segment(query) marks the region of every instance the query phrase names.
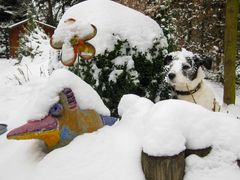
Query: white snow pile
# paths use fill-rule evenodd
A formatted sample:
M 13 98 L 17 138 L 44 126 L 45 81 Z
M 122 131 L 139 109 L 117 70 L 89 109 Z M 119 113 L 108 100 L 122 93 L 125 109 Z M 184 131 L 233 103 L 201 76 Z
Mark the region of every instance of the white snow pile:
M 53 35 L 53 38 L 55 42 L 69 42 L 73 36 L 74 37 L 76 34 L 80 39 L 84 39 L 87 36 L 92 33 L 93 29 L 93 27 L 89 23 L 81 21 L 80 19 L 73 19 L 77 21 L 71 24 L 65 22 L 66 20 L 63 22 L 65 23 L 59 23 L 59 24 Z
M 18 69 L 14 75 L 13 76 L 13 71 L 9 71 L 8 79 L 12 80 L 11 83 L 22 84 L 27 81 L 32 79 L 32 75 L 37 76 L 48 76 L 48 74 L 52 72 L 54 69 L 63 68 L 62 64 L 58 62 L 58 54 L 59 52 L 52 48 L 50 44 L 50 40 L 49 36 L 45 33 L 43 29 L 36 24 L 36 28 L 32 30 L 34 31 L 29 32 L 27 31 L 22 37 L 21 36 L 19 41 L 23 41 L 24 42 L 20 43 L 21 48 L 17 50 L 19 51 L 18 58 L 18 59 L 11 59 L 9 63 L 17 63 L 18 65 L 14 67 L 16 68 L 14 69 Z M 21 60 L 19 65 L 19 61 L 19 59 Z M 3 63 L 5 63 L 4 60 Z M 0 66 L 2 65 L 1 63 Z M 25 74 L 22 73 L 27 73 Z
M 35 56 L 44 56 L 46 57 L 50 51 L 49 38 L 40 27 L 36 26 L 36 27 L 33 32 L 30 33 L 27 38 L 28 38 L 28 40 L 24 45 L 30 50 L 28 51 L 32 50 L 31 51 L 30 53 Z
M 20 52 L 22 56 L 21 64 L 25 64 L 29 62 L 30 61 L 34 61 L 34 63 L 40 63 L 45 64 L 43 69 L 47 69 L 49 64 L 56 61 L 57 59 L 57 51 L 52 48 L 51 49 L 50 42 L 49 44 L 50 39 L 45 33 L 44 31 L 37 26 L 36 27 L 30 34 L 27 34 L 23 36 L 25 37 L 24 46 L 22 47 L 22 51 L 24 47 L 26 52 L 27 50 L 28 54 L 26 56 L 24 53 Z
M 236 143 L 240 137 L 240 132 L 238 131 L 240 127 L 240 121 L 225 114 L 221 113 L 213 113 L 198 105 L 183 101 L 177 100 L 168 100 L 159 102 L 155 104 L 145 98 L 141 98 L 135 95 L 124 95 L 119 104 L 119 114 L 122 115 L 122 122 L 126 121 L 131 124 L 132 128 L 141 129 L 139 136 L 141 135 L 143 140 L 143 150 L 150 155 L 159 156 L 170 156 L 175 155 L 186 149 L 202 149 L 210 146 L 214 149 L 219 148 L 226 150 L 230 150 L 231 152 L 235 153 L 236 159 L 240 159 L 240 145 Z
M 237 164 L 237 160 L 240 159 L 240 144 L 238 143 L 240 136 L 240 120 L 223 113 L 217 113 L 209 111 L 198 105 L 184 101 L 176 100 L 171 100 L 161 101 L 155 104 L 145 98 L 141 98 L 135 95 L 124 95 L 119 104 L 119 114 L 122 115 L 121 123 L 125 124 L 135 132 L 142 146 L 144 152 L 153 156 L 170 156 L 178 154 L 186 149 L 201 149 L 212 146 L 212 151 L 206 158 L 201 158 L 195 155 L 189 156 L 186 160 L 186 171 L 185 180 L 206 179 L 227 179 L 240 179 L 240 170 Z
M 42 150 L 43 144 L 37 140 L 27 141 L 20 141 L 6 140 L 5 134 L 0 136 L 1 155 L 0 167 L 1 171 L 0 175 L 0 179 L 14 180 L 17 178 L 21 180 L 35 179 L 74 180 L 79 178 L 90 180 L 96 179 L 101 180 L 143 180 L 145 179 L 141 166 L 140 159 L 142 150 L 147 153 L 154 156 L 170 156 L 178 154 L 186 149 L 199 149 L 211 146 L 212 150 L 208 156 L 201 158 L 195 155 L 189 156 L 186 160 L 186 169 L 185 180 L 194 180 L 198 179 L 211 180 L 223 180 L 227 177 L 231 180 L 239 180 L 240 176 L 240 170 L 235 160 L 240 159 L 240 144 L 238 143 L 240 136 L 240 121 L 222 113 L 214 113 L 209 111 L 198 105 L 183 101 L 177 100 L 167 100 L 154 104 L 150 100 L 133 95 L 125 95 L 121 100 L 119 106 L 119 114 L 122 116 L 121 121 L 110 127 L 106 126 L 93 133 L 89 133 L 76 137 L 69 145 L 55 150 L 45 155 Z M 40 93 L 39 97 L 51 104 L 57 100 L 56 93 L 58 89 L 71 86 L 75 93 L 83 93 L 84 97 L 92 99 L 90 103 L 94 104 L 94 100 L 101 103 L 96 95 L 91 95 L 92 91 L 80 80 L 75 78 L 72 74 L 64 70 L 60 70 L 53 74 L 50 80 L 47 84 L 52 83 L 52 87 L 49 92 Z M 41 103 L 34 103 L 36 108 L 45 112 Z M 79 90 L 77 92 L 75 88 L 75 82 Z M 64 85 L 57 85 L 61 82 L 62 80 Z M 65 81 L 61 77 L 68 77 Z M 34 97 L 27 97 L 33 101 Z M 42 92 L 44 88 L 38 90 Z M 105 110 L 105 105 L 101 107 Z M 7 123 L 7 119 L 2 123 Z M 46 93 L 47 97 L 42 95 Z M 73 81 L 68 83 L 67 80 Z M 23 104 L 26 108 L 27 104 Z M 34 102 L 41 102 L 37 100 Z
M 137 71 L 135 69 L 134 60 L 133 62 L 132 56 L 120 56 L 122 57 L 118 57 L 112 60 L 113 66 L 114 67 L 112 72 L 110 73 L 108 81 L 114 81 L 112 82 L 116 83 L 118 76 L 122 74 L 123 72 L 123 67 L 126 66 L 126 69 L 129 73 L 131 77 L 131 79 L 135 84 L 139 83 L 138 77 L 139 75 Z
M 60 21 L 56 30 L 55 29 L 54 37 L 63 42 L 66 39 L 70 39 L 70 37 L 78 32 L 80 36 L 84 37 L 86 35 L 91 33 L 91 24 L 97 27 L 97 34 L 94 38 L 89 41 L 96 48 L 97 54 L 103 53 L 107 49 L 113 50 L 114 46 L 118 39 L 124 40 L 128 39 L 131 47 L 136 46 L 139 50 L 144 51 L 151 47 L 155 39 L 160 39 L 162 48 L 167 46 L 167 41 L 160 26 L 153 20 L 147 16 L 139 12 L 134 10 L 115 2 L 108 0 L 89 0 L 78 4 L 68 9 Z M 72 25 L 66 27 L 65 21 L 70 19 L 74 19 L 77 21 Z
M 109 110 L 104 104 L 100 97 L 94 89 L 88 84 L 77 76 L 71 72 L 63 69 L 59 69 L 54 71 L 46 84 L 41 90 L 41 91 L 36 99 L 35 104 L 32 106 L 34 107 L 31 111 L 31 118 L 41 118 L 47 115 L 51 106 L 59 100 L 59 93 L 65 88 L 71 88 L 74 93 L 75 96 L 79 106 L 82 109 L 93 109 L 100 114 L 105 115 L 110 115 L 110 111 Z M 42 107 L 40 108 L 34 108 L 36 107 Z

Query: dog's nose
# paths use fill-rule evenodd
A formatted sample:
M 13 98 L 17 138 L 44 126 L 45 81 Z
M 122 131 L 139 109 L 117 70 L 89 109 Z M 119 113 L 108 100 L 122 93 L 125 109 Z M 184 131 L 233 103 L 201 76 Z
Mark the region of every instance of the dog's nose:
M 169 79 L 172 80 L 176 77 L 176 74 L 172 73 L 169 73 L 168 76 Z

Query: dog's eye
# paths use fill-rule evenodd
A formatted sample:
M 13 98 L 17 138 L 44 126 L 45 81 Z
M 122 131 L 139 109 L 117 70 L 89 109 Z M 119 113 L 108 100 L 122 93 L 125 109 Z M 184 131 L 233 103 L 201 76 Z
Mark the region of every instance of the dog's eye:
M 191 68 L 190 67 L 189 65 L 183 65 L 182 69 L 183 67 L 183 70 L 187 70 Z

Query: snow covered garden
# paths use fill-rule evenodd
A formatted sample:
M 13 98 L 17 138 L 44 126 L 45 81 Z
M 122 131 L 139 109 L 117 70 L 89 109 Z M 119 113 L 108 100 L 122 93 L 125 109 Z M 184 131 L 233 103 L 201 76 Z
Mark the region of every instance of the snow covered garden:
M 227 106 L 223 104 L 223 86 L 217 82 L 207 81 L 212 88 L 221 107 L 221 112 L 212 112 L 199 105 L 180 100 L 168 99 L 168 87 L 165 80 L 166 70 L 163 66 L 163 58 L 168 52 L 168 44 L 167 39 L 159 25 L 155 21 L 139 12 L 109 0 L 89 0 L 80 3 L 68 9 L 61 19 L 51 40 L 39 29 L 35 27 L 35 32 L 28 37 L 27 47 L 32 47 L 29 52 L 34 54 L 22 54 L 21 59 L 0 59 L 0 124 L 8 124 L 7 132 L 0 135 L 0 179 L 13 180 L 41 180 L 45 179 L 62 180 L 74 180 L 78 179 L 89 180 L 146 180 L 142 167 L 141 160 L 142 152 L 155 157 L 168 157 L 177 155 L 188 150 L 211 148 L 210 152 L 205 158 L 193 154 L 186 157 L 185 164 L 184 180 L 240 180 L 240 117 L 240 90 L 237 91 L 236 104 Z M 20 126 L 30 120 L 43 119 L 49 112 L 49 108 L 59 101 L 59 93 L 65 88 L 71 88 L 81 110 L 93 109 L 100 115 L 108 116 L 112 113 L 120 118 L 113 126 L 105 126 L 94 132 L 77 136 L 66 146 L 47 152 L 45 144 L 39 140 L 16 141 L 7 139 L 7 133 L 11 130 Z M 75 60 L 76 52 L 71 43 L 72 37 L 81 33 L 82 39 L 91 33 L 92 24 L 98 31 L 90 38 L 86 38 L 83 43 L 91 44 L 95 55 L 88 61 L 80 57 Z M 70 68 L 63 65 L 59 59 L 73 59 L 75 66 Z M 63 54 L 50 46 L 54 43 L 61 44 L 58 48 Z M 69 20 L 74 19 L 74 25 L 65 23 Z M 80 55 L 85 50 L 77 49 Z M 146 69 L 151 68 L 151 73 Z M 112 100 L 109 96 L 113 96 Z

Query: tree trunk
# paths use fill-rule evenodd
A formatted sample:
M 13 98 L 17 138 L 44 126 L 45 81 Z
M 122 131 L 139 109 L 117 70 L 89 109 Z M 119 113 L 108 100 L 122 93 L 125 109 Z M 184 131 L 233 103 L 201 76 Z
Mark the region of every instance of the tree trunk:
M 227 0 L 226 7 L 226 18 L 225 23 L 224 44 L 224 99 L 224 103 L 229 104 L 235 104 L 235 86 L 236 76 L 235 72 L 236 68 L 237 46 L 237 29 L 238 19 L 239 1 L 237 0 Z
M 53 9 L 51 0 L 47 0 L 48 4 L 48 24 L 55 26 L 54 18 L 53 15 Z

